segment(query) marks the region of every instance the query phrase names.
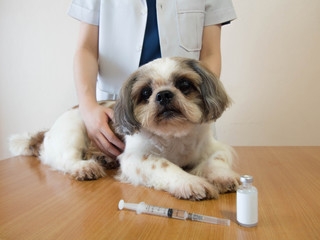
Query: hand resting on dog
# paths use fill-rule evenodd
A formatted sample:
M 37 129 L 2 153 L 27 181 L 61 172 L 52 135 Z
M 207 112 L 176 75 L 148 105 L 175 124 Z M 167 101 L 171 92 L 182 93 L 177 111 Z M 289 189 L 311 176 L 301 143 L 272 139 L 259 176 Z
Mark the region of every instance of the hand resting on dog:
M 90 139 L 94 142 L 99 149 L 112 158 L 116 159 L 120 155 L 124 149 L 124 144 L 115 134 L 110 128 L 108 123 L 113 120 L 114 111 L 111 109 L 97 103 L 94 103 L 90 106 L 84 107 L 80 106 L 80 112 L 87 130 L 88 135 Z

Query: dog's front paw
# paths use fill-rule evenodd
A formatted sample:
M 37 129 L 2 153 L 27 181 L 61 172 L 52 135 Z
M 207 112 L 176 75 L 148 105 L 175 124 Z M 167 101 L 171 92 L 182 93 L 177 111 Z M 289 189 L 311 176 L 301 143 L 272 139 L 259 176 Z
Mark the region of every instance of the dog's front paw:
M 219 192 L 216 186 L 215 186 L 211 184 L 205 179 L 200 177 L 194 176 L 188 181 L 184 180 L 183 182 L 176 182 L 176 188 L 171 191 L 174 196 L 178 198 L 193 200 L 212 199 L 217 199 L 219 196 Z
M 120 165 L 118 160 L 115 160 L 107 156 L 102 156 L 104 157 L 99 157 L 95 159 L 99 164 L 107 170 L 114 169 L 120 168 L 119 167 Z
M 72 177 L 73 177 L 77 180 L 81 181 L 88 180 L 95 180 L 101 177 L 107 176 L 106 175 L 106 174 L 103 167 L 100 164 L 93 160 L 84 160 L 80 162 L 79 162 L 73 171 L 70 173 Z
M 210 183 L 214 185 L 218 189 L 219 193 L 234 192 L 237 190 L 240 183 L 240 176 L 230 168 L 229 164 L 226 161 L 218 159 L 214 159 L 216 160 L 209 161 L 205 164 L 204 164 L 199 168 L 193 169 L 192 173 L 198 176 L 200 176 L 204 178 Z
M 219 174 L 215 175 L 214 174 L 210 176 L 208 180 L 216 186 L 220 194 L 221 193 L 234 192 L 238 189 L 240 182 L 240 176 L 236 173 L 231 170 L 227 173 L 222 175 Z

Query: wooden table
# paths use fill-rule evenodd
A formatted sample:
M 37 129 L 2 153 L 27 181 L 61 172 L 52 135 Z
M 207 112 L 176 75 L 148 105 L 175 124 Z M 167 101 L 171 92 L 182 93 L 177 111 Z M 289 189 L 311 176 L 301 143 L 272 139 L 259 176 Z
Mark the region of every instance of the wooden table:
M 194 202 L 176 199 L 166 192 L 140 187 L 118 182 L 111 177 L 116 173 L 112 170 L 107 177 L 94 181 L 86 181 L 80 182 L 73 180 L 67 175 L 50 170 L 47 166 L 41 165 L 36 158 L 28 157 L 17 157 L 0 161 L 0 239 L 156 239 L 292 239 L 320 239 L 320 147 L 236 147 L 239 158 L 234 168 L 241 174 L 249 174 L 254 176 L 254 184 L 259 192 L 259 222 L 257 227 L 247 228 L 239 226 L 236 222 L 236 193 L 224 194 L 217 200 L 210 200 Z M 147 203 L 160 206 L 186 210 L 191 212 L 218 217 L 231 219 L 231 227 L 204 223 L 178 220 L 148 215 L 138 215 L 134 212 L 128 211 L 119 211 L 117 206 L 120 199 L 136 203 L 143 201 Z

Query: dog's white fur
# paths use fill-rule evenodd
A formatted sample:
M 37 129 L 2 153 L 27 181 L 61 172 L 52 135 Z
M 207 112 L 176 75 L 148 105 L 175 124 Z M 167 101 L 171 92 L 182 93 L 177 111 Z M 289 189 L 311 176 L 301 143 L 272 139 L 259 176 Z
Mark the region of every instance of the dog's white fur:
M 143 185 L 157 189 L 167 191 L 179 198 L 190 199 L 217 198 L 219 193 L 235 190 L 238 185 L 238 175 L 231 170 L 232 154 L 231 148 L 215 140 L 212 136 L 209 124 L 205 124 L 196 127 L 186 135 L 181 138 L 172 138 L 160 137 L 151 133 L 142 130 L 139 135 L 129 136 L 126 139 L 127 146 L 125 152 L 120 156 L 121 166 L 121 173 L 118 177 L 119 181 L 128 182 L 137 185 Z M 196 167 L 189 173 L 178 166 L 187 166 L 189 165 L 196 165 Z
M 229 103 L 224 104 L 218 112 L 208 108 L 210 117 L 205 116 L 204 103 L 198 99 L 205 96 L 205 90 L 201 90 L 199 77 L 204 72 L 211 80 L 214 76 L 198 62 L 180 58 L 159 59 L 142 67 L 127 80 L 122 89 L 122 93 L 115 109 L 115 113 L 119 132 L 126 134 L 125 140 L 126 144 L 125 151 L 119 156 L 120 170 L 117 179 L 121 181 L 167 191 L 179 198 L 198 200 L 206 198 L 217 198 L 220 193 L 237 190 L 240 176 L 231 169 L 233 153 L 231 148 L 214 139 L 210 125 L 212 121 L 219 117 Z M 62 115 L 45 135 L 43 143 L 39 150 L 39 157 L 41 161 L 55 169 L 69 174 L 78 179 L 95 179 L 106 175 L 103 166 L 93 158 L 84 160 L 83 155 L 90 145 L 85 126 L 82 120 L 78 109 L 72 109 Z M 152 98 L 161 91 L 172 91 L 174 95 L 172 106 L 180 112 L 157 120 L 160 106 Z M 31 155 L 30 146 L 31 135 L 20 136 L 16 135 L 11 138 L 10 142 L 11 152 L 15 154 Z M 191 78 L 195 77 L 191 94 L 182 94 L 177 88 L 173 74 L 186 74 Z M 147 85 L 152 85 L 152 94 L 149 99 L 139 103 L 139 94 L 141 89 Z M 222 94 L 225 101 L 229 101 L 222 87 L 215 83 L 209 83 L 214 84 L 215 94 Z M 126 111 L 132 111 L 134 122 L 126 125 L 127 119 L 123 120 L 123 116 L 127 115 Z M 130 103 L 123 98 L 129 98 L 133 103 L 132 109 L 122 109 Z M 105 102 L 104 106 L 110 106 L 110 102 Z M 190 168 L 184 171 L 183 167 Z
M 101 177 L 106 176 L 104 169 L 95 159 L 91 159 L 83 160 L 83 151 L 89 147 L 90 141 L 87 135 L 86 129 L 80 115 L 79 109 L 75 108 L 68 111 L 63 114 L 58 118 L 50 129 L 50 130 L 45 133 L 45 137 L 43 143 L 40 148 L 38 156 L 41 162 L 52 167 L 52 168 L 74 176 L 77 180 L 90 179 L 95 179 Z M 10 151 L 15 155 L 33 155 L 30 149 L 30 140 L 33 136 L 30 134 L 26 134 L 22 135 L 13 135 L 10 139 Z

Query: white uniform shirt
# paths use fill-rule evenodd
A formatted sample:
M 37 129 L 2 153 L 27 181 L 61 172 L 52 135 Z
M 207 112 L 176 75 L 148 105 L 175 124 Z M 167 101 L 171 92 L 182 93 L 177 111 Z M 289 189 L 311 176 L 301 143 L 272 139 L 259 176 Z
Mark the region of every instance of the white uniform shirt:
M 99 25 L 99 70 L 97 82 L 97 100 L 103 100 L 116 98 L 122 84 L 128 77 L 132 73 L 138 68 L 142 49 L 147 18 L 147 7 L 146 0 L 73 0 L 68 13 L 73 17 L 88 24 Z M 236 18 L 234 9 L 231 0 L 157 0 L 157 16 L 161 56 L 166 57 L 176 56 L 199 59 L 202 42 L 202 34 L 204 26 L 219 24 L 227 22 Z

